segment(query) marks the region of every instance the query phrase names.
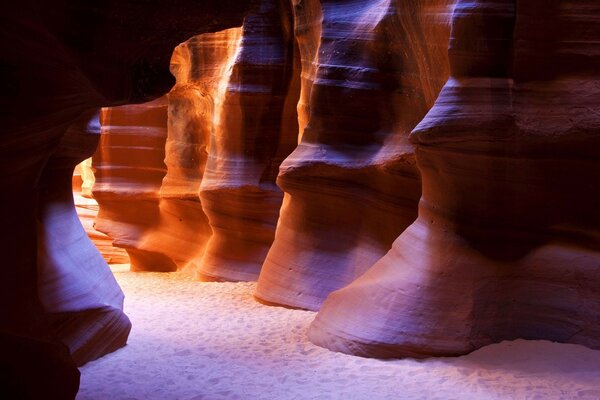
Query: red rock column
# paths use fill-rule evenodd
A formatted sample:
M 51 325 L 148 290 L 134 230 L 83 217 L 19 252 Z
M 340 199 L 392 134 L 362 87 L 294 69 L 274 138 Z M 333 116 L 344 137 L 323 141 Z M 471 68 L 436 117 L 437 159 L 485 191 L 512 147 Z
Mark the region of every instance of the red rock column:
M 263 267 L 255 295 L 260 301 L 316 310 L 329 293 L 352 282 L 388 251 L 396 237 L 416 218 L 421 186 L 413 149 L 407 136 L 432 105 L 448 74 L 446 46 L 449 30 L 447 24 L 448 1 L 344 1 L 302 1 L 295 6 L 296 34 L 302 60 L 302 93 L 298 108 L 302 139 L 300 145 L 282 164 L 278 184 L 286 193 L 274 242 Z
M 171 271 L 184 268 L 191 262 L 194 266 L 203 255 L 206 244 L 212 232 L 200 203 L 199 190 L 208 154 L 207 150 L 216 112 L 214 101 L 224 89 L 230 67 L 237 48 L 241 32 L 240 27 L 196 36 L 175 47 L 171 61 L 171 70 L 177 83 L 164 99 L 157 103 L 123 106 L 105 110 L 103 121 L 104 140 L 95 158 L 100 180 L 94 188 L 102 207 L 96 226 L 115 238 L 115 245 L 124 247 L 132 257 L 132 268 L 136 270 Z
M 130 256 L 132 270 L 165 271 L 176 271 L 177 263 L 165 253 L 160 242 L 152 239 L 151 234 L 156 225 L 160 223 L 159 192 L 162 180 L 166 173 L 164 161 L 167 130 L 167 101 L 165 97 L 148 103 L 107 108 L 103 109 L 100 119 L 102 126 L 102 133 L 99 147 L 93 158 L 93 164 L 96 171 L 96 181 L 92 192 L 101 207 L 94 227 L 114 239 L 113 245 L 124 248 Z
M 171 70 L 177 82 L 168 95 L 168 133 L 165 151 L 165 161 L 167 172 L 160 189 L 160 204 L 161 222 L 153 234 L 161 236 L 164 249 L 168 248 L 170 254 L 181 259 L 180 269 L 191 263 L 193 268 L 203 256 L 206 244 L 212 232 L 200 201 L 199 191 L 208 155 L 209 140 L 215 115 L 214 101 L 228 76 L 228 68 L 239 44 L 241 28 L 234 28 L 196 36 L 176 47 L 171 60 Z
M 282 160 L 296 147 L 298 127 L 295 108 L 297 103 L 299 84 L 293 80 L 294 67 L 293 62 L 294 44 L 291 29 L 291 19 L 287 0 L 264 0 L 244 19 L 241 42 L 232 64 L 229 78 L 218 97 L 214 99 L 215 114 L 206 167 L 200 188 L 202 206 L 209 220 L 213 234 L 208 243 L 204 257 L 197 264 L 197 274 L 201 280 L 219 280 L 242 281 L 257 279 L 262 264 L 272 241 L 283 195 L 274 182 Z
M 423 190 L 418 219 L 397 239 L 391 251 L 362 277 L 328 298 L 308 333 L 313 342 L 331 349 L 364 356 L 414 357 L 461 355 L 490 343 L 519 338 L 540 339 L 581 344 L 600 349 L 600 263 L 599 162 L 600 91 L 599 78 L 600 25 L 595 17 L 600 6 L 591 1 L 524 2 L 479 0 L 459 2 L 454 12 L 450 54 L 452 74 L 432 110 L 413 132 L 412 140 L 417 146 L 417 161 L 423 177 Z

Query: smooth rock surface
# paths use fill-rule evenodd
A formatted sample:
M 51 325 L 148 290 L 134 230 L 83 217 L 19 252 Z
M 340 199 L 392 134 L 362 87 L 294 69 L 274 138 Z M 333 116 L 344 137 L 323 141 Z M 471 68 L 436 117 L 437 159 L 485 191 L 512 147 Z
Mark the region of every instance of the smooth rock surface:
M 3 5 L 0 17 L 0 81 L 2 86 L 0 125 L 0 188 L 10 188 L 10 194 L 0 197 L 0 252 L 3 258 L 3 266 L 0 270 L 0 331 L 2 335 L 0 342 L 0 394 L 8 398 L 34 396 L 59 399 L 73 398 L 78 386 L 78 373 L 62 345 L 50 328 L 37 294 L 37 229 L 39 182 L 47 161 L 57 149 L 66 130 L 85 113 L 100 107 L 151 100 L 164 94 L 174 83 L 169 71 L 169 58 L 174 47 L 194 35 L 239 25 L 249 1 L 213 0 L 208 1 L 176 0 L 167 3 L 155 1 L 83 2 L 67 0 L 56 2 L 25 0 Z M 59 202 L 72 201 L 65 197 Z
M 387 252 L 398 235 L 415 220 L 421 188 L 413 147 L 408 142 L 408 135 L 432 105 L 448 74 L 447 48 L 450 1 L 323 1 L 313 0 L 294 3 L 295 33 L 302 63 L 302 90 L 298 107 L 301 142 L 294 152 L 283 162 L 277 183 L 286 193 L 274 241 L 263 266 L 255 295 L 260 301 L 294 307 L 317 310 L 329 293 L 350 283 L 362 274 Z
M 242 26 L 239 46 L 232 58 L 224 88 L 214 102 L 215 112 L 206 167 L 200 188 L 200 197 L 212 231 L 204 256 L 196 267 L 200 280 L 256 281 L 273 238 L 283 195 L 275 183 L 280 164 L 297 145 L 298 126 L 296 112 L 299 90 L 299 71 L 295 66 L 294 56 L 295 50 L 290 3 L 284 0 L 262 0 L 256 10 L 247 15 Z
M 72 185 L 75 208 L 78 217 L 86 233 L 98 250 L 108 264 L 120 264 L 129 263 L 129 258 L 124 249 L 113 246 L 111 237 L 98 231 L 93 227 L 99 210 L 99 205 L 93 198 L 92 191 L 93 181 L 95 180 L 91 165 L 93 160 L 89 158 L 76 166 L 73 176 Z
M 172 271 L 188 267 L 195 269 L 200 280 L 256 280 L 273 237 L 283 194 L 275 184 L 279 165 L 297 144 L 297 121 L 295 108 L 299 91 L 298 68 L 294 69 L 294 47 L 289 6 L 286 1 L 266 0 L 256 5 L 246 17 L 242 27 L 197 36 L 176 47 L 171 60 L 171 70 L 177 83 L 167 96 L 168 110 L 163 112 L 164 102 L 153 111 L 156 122 L 146 112 L 140 113 L 140 104 L 106 110 L 102 121 L 105 137 L 95 158 L 98 180 L 94 190 L 100 205 L 97 228 L 115 239 L 114 244 L 127 249 L 133 270 Z
M 164 163 L 167 132 L 167 98 L 163 97 L 150 103 L 103 108 L 100 120 L 102 132 L 100 144 L 93 158 L 96 180 L 93 189 L 93 194 L 100 207 L 94 228 L 113 238 L 113 245 L 125 249 L 131 260 L 131 265 L 134 270 L 169 271 L 177 271 L 177 264 L 168 247 L 155 233 L 160 222 L 159 194 L 162 181 L 166 174 L 166 168 Z
M 75 363 L 80 365 L 125 345 L 131 325 L 128 319 L 122 311 L 124 297 L 108 266 L 86 233 L 75 211 L 72 188 L 72 179 L 74 167 L 93 153 L 98 142 L 100 130 L 97 110 L 85 114 L 67 130 L 57 149 L 47 163 L 39 182 L 40 192 L 38 203 L 38 295 L 54 331 L 62 342 L 68 346 Z
M 600 82 L 597 77 L 600 49 L 600 6 L 593 1 L 571 2 L 483 0 L 458 2 L 454 12 L 449 52 L 452 74 L 433 107 L 412 133 L 411 141 L 417 145 L 417 162 L 424 180 L 418 219 L 395 241 L 391 251 L 358 280 L 329 296 L 308 333 L 313 342 L 331 349 L 359 355 L 382 357 L 454 356 L 468 353 L 488 344 L 516 338 L 543 339 L 600 348 L 600 230 L 600 212 L 598 208 L 598 185 L 600 150 Z

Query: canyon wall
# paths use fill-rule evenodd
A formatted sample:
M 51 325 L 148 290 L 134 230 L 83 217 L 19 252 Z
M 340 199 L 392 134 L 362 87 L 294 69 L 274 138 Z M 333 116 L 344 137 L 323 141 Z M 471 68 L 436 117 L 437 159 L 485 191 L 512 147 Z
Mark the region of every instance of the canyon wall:
M 600 299 L 594 289 L 600 281 L 598 158 L 599 97 L 598 66 L 600 23 L 592 16 L 600 10 L 592 1 L 518 2 L 514 0 L 338 1 L 323 0 L 259 2 L 239 28 L 198 36 L 176 48 L 170 67 L 178 82 L 168 96 L 168 110 L 160 128 L 169 127 L 154 150 L 165 152 L 166 168 L 156 156 L 152 165 L 163 175 L 152 184 L 152 212 L 144 212 L 120 234 L 132 236 L 129 252 L 143 250 L 159 254 L 167 267 L 154 268 L 152 257 L 134 260 L 134 270 L 172 270 L 190 266 L 201 280 L 258 280 L 255 296 L 260 302 L 320 311 L 308 333 L 313 342 L 336 351 L 376 357 L 417 357 L 461 355 L 490 343 L 517 338 L 546 339 L 598 347 Z M 138 173 L 133 180 L 150 178 Z
M 0 251 L 3 256 L 3 266 L 0 270 L 0 370 L 0 393 L 3 398 L 74 398 L 78 387 L 79 375 L 68 346 L 79 345 L 85 338 L 83 331 L 96 329 L 96 306 L 106 301 L 88 302 L 92 298 L 104 299 L 107 292 L 117 293 L 114 287 L 107 291 L 90 284 L 85 267 L 60 258 L 51 269 L 42 253 L 55 250 L 54 243 L 44 241 L 61 236 L 63 225 L 54 223 L 54 217 L 64 213 L 72 234 L 84 240 L 83 229 L 74 217 L 72 198 L 66 195 L 66 186 L 70 186 L 73 164 L 67 178 L 58 176 L 68 169 L 62 162 L 61 140 L 70 127 L 87 113 L 102 107 L 152 100 L 164 94 L 174 83 L 168 69 L 170 53 L 176 45 L 195 35 L 240 25 L 250 1 L 229 0 L 207 1 L 175 0 L 167 3 L 155 1 L 126 1 L 90 4 L 76 1 L 51 2 L 26 0 L 18 3 L 5 4 L 0 19 L 0 79 L 2 86 L 0 125 L 0 186 L 11 190 L 0 197 Z M 43 274 L 59 270 L 61 278 L 85 292 L 89 289 L 77 310 L 67 318 L 69 332 L 79 332 L 70 337 L 47 311 L 72 312 L 71 306 L 63 308 L 62 304 L 78 304 L 79 300 L 71 297 L 71 287 L 60 288 L 61 283 L 44 286 L 54 278 Z M 74 355 L 78 363 L 111 350 L 102 343 L 88 342 L 93 347 Z M 44 297 L 46 286 L 61 298 L 56 308 L 45 310 L 38 292 Z M 69 241 L 61 251 L 76 254 L 78 241 Z M 110 294 L 107 303 L 118 305 L 117 296 Z M 100 286 L 112 284 L 108 277 Z M 89 304 L 92 317 L 84 312 Z M 52 183 L 55 178 L 60 180 L 60 186 Z M 78 161 L 84 157 L 83 152 L 77 154 Z
M 256 280 L 274 235 L 282 194 L 275 182 L 279 166 L 297 144 L 298 126 L 295 110 L 300 83 L 292 78 L 295 66 L 291 15 L 287 1 L 264 0 L 246 16 L 242 27 L 196 36 L 176 48 L 171 59 L 171 70 L 177 82 L 164 101 L 141 105 L 131 105 L 104 109 L 101 120 L 103 133 L 100 147 L 93 158 L 97 179 L 93 194 L 101 206 L 95 228 L 113 237 L 115 246 L 125 248 L 131 257 L 132 270 L 173 271 L 190 266 L 201 280 Z
M 164 163 L 167 132 L 167 103 L 166 96 L 149 103 L 122 106 L 103 109 L 100 118 L 102 134 L 99 146 L 93 158 L 96 182 L 93 187 L 93 195 L 100 207 L 94 228 L 113 238 L 113 245 L 125 249 L 130 257 L 132 270 L 173 271 L 177 269 L 176 261 L 167 255 L 170 248 L 155 236 L 156 226 L 160 223 L 159 194 L 162 181 L 166 173 L 166 168 Z
M 273 239 L 283 194 L 275 184 L 280 164 L 297 145 L 298 127 L 295 109 L 298 97 L 299 82 L 294 80 L 294 45 L 291 16 L 288 0 L 262 0 L 257 10 L 247 16 L 242 27 L 240 43 L 230 68 L 228 80 L 224 82 L 225 90 L 215 102 L 215 116 L 210 139 L 208 159 L 200 188 L 200 198 L 212 230 L 205 254 L 197 266 L 197 275 L 204 280 L 256 280 Z
M 553 340 L 600 348 L 600 300 L 597 289 L 600 283 L 600 220 L 598 188 L 600 145 L 600 83 L 598 79 L 600 24 L 597 16 L 600 8 L 594 1 L 519 2 L 508 0 L 459 1 L 454 11 L 449 53 L 452 74 L 432 109 L 413 131 L 411 141 L 416 145 L 417 163 L 424 183 L 418 218 L 394 243 L 393 248 L 364 275 L 328 298 L 308 333 L 313 342 L 331 349 L 365 356 L 390 357 L 455 356 L 491 343 L 518 338 Z
M 132 324 L 122 311 L 124 297 L 107 264 L 89 238 L 78 218 L 74 205 L 72 189 L 72 178 L 74 166 L 91 155 L 97 146 L 100 128 L 97 110 L 85 114 L 67 130 L 56 151 L 48 161 L 41 177 L 38 210 L 38 295 L 53 329 L 61 341 L 67 345 L 76 364 L 80 365 L 125 345 Z
M 165 230 L 174 237 L 169 243 L 184 261 L 179 263 L 179 268 L 194 267 L 203 256 L 207 242 L 212 232 L 200 201 L 199 192 L 208 156 L 209 140 L 216 112 L 214 103 L 223 87 L 223 82 L 229 74 L 227 70 L 238 47 L 241 29 L 236 27 L 227 30 L 196 36 L 181 44 L 174 50 L 171 61 L 171 71 L 176 79 L 176 84 L 168 94 L 168 130 L 165 152 L 165 163 L 167 167 L 167 173 L 160 188 L 160 210 L 161 222 L 155 235 Z M 157 243 L 159 249 L 165 246 Z
M 408 143 L 408 135 L 430 108 L 449 73 L 447 56 L 449 1 L 343 1 L 299 1 L 294 8 L 295 30 L 302 63 L 302 91 L 298 109 L 301 132 L 301 143 L 282 165 L 277 182 L 286 194 L 274 241 L 264 264 L 255 295 L 261 302 L 317 310 L 329 293 L 348 284 L 361 275 L 389 250 L 395 238 L 416 219 L 421 186 L 412 145 Z

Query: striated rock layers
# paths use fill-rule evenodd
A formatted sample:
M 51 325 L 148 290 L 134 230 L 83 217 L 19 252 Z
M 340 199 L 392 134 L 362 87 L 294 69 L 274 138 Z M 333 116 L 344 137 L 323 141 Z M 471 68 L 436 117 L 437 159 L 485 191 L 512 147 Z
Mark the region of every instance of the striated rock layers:
M 177 269 L 174 260 L 166 254 L 169 248 L 156 242 L 155 226 L 160 223 L 159 194 L 161 183 L 166 173 L 164 161 L 167 132 L 167 105 L 166 96 L 149 103 L 103 108 L 100 119 L 102 132 L 99 148 L 93 158 L 96 181 L 93 188 L 93 194 L 100 207 L 94 228 L 114 239 L 113 245 L 124 248 L 128 252 L 133 270 L 172 271 Z
M 263 266 L 255 295 L 260 301 L 316 310 L 329 293 L 348 284 L 362 274 L 389 250 L 394 240 L 417 217 L 417 205 L 420 194 L 420 181 L 412 145 L 408 143 L 408 135 L 428 111 L 448 76 L 447 47 L 449 27 L 450 0 L 411 1 L 312 1 L 296 2 L 294 9 L 296 37 L 302 62 L 302 90 L 298 107 L 301 141 L 298 147 L 283 163 L 277 183 L 286 193 L 274 241 Z
M 190 0 L 158 1 L 125 1 L 92 4 L 74 1 L 53 2 L 27 0 L 4 5 L 0 18 L 0 79 L 2 86 L 0 125 L 0 187 L 11 189 L 0 200 L 0 250 L 4 264 L 0 271 L 0 398 L 73 398 L 77 390 L 79 376 L 66 346 L 59 341 L 60 336 L 70 345 L 86 340 L 84 335 L 68 339 L 62 325 L 51 328 L 38 295 L 38 282 L 53 281 L 39 274 L 55 270 L 42 263 L 37 269 L 38 243 L 60 234 L 56 229 L 65 227 L 53 225 L 52 232 L 37 224 L 53 220 L 54 211 L 60 213 L 73 206 L 71 197 L 65 195 L 62 187 L 54 193 L 54 186 L 40 178 L 54 179 L 54 169 L 61 153 L 50 161 L 48 171 L 44 172 L 47 162 L 60 147 L 61 140 L 68 128 L 85 114 L 100 107 L 151 100 L 164 94 L 174 83 L 168 69 L 170 53 L 175 46 L 193 35 L 239 26 L 249 2 L 236 0 L 211 0 L 200 2 Z M 87 275 L 85 267 L 66 259 L 57 261 L 56 270 L 82 288 L 82 304 L 97 306 L 86 299 L 99 289 L 97 299 L 104 299 L 106 291 L 83 281 Z M 68 331 L 86 335 L 97 327 L 81 308 L 68 321 Z M 56 304 L 77 304 L 79 300 L 68 298 L 74 292 L 64 287 L 65 301 Z M 111 349 L 85 349 L 87 356 Z M 53 243 L 44 243 L 43 251 L 53 251 Z M 55 294 L 62 296 L 62 289 L 55 287 Z M 38 239 L 38 230 L 48 236 Z
M 212 232 L 201 204 L 198 192 L 206 164 L 210 134 L 215 112 L 214 101 L 222 87 L 222 81 L 226 78 L 229 62 L 236 50 L 240 35 L 240 28 L 236 27 L 223 31 L 196 36 L 176 47 L 171 59 L 171 71 L 176 79 L 176 85 L 168 94 L 168 131 L 165 152 L 165 161 L 167 172 L 160 189 L 160 213 L 161 221 L 154 234 L 172 237 L 168 244 L 175 249 L 171 257 L 179 257 L 178 267 L 182 268 L 202 257 L 208 240 Z M 164 243 L 156 242 L 160 247 L 164 247 Z
M 233 28 L 222 31 L 195 36 L 175 48 L 171 60 L 170 69 L 176 80 L 176 84 L 165 98 L 151 103 L 108 108 L 104 110 L 102 121 L 103 140 L 94 157 L 94 165 L 98 172 L 98 182 L 93 188 L 101 206 L 96 227 L 115 239 L 114 245 L 127 249 L 132 259 L 131 269 L 141 271 L 175 271 L 202 257 L 211 230 L 199 199 L 199 190 L 207 159 L 209 139 L 216 113 L 214 101 L 223 92 L 231 62 L 238 47 L 241 28 Z
M 76 212 L 87 235 L 108 264 L 126 264 L 130 262 L 127 254 L 123 249 L 113 246 L 111 238 L 95 229 L 94 225 L 99 209 L 99 205 L 93 198 L 92 189 L 95 179 L 92 166 L 92 160 L 91 157 L 83 161 L 75 167 L 72 182 L 72 188 Z
M 200 279 L 237 281 L 256 280 L 265 257 L 272 242 L 283 194 L 275 183 L 280 164 L 296 146 L 298 127 L 295 109 L 299 90 L 299 81 L 294 79 L 294 45 L 291 16 L 287 0 L 263 0 L 257 8 L 245 18 L 238 49 L 232 60 L 227 81 L 223 82 L 225 90 L 214 101 L 214 112 L 207 162 L 200 188 L 202 206 L 213 230 L 204 256 L 197 266 L 197 273 Z
M 97 176 L 94 194 L 101 206 L 96 227 L 115 239 L 114 244 L 128 250 L 134 270 L 172 271 L 191 265 L 202 280 L 256 280 L 272 239 L 283 194 L 275 184 L 279 164 L 296 147 L 298 127 L 295 108 L 300 84 L 294 78 L 294 48 L 290 12 L 285 1 L 264 0 L 246 16 L 242 27 L 196 36 L 176 48 L 171 59 L 171 70 L 178 84 L 169 92 L 167 102 L 104 109 L 102 121 L 104 137 L 94 160 Z
M 396 240 L 390 252 L 355 282 L 329 296 L 308 333 L 313 342 L 328 348 L 354 354 L 383 357 L 447 356 L 464 354 L 489 343 L 516 338 L 541 339 L 581 344 L 600 349 L 600 215 L 598 204 L 600 165 L 600 79 L 600 5 L 592 1 L 555 1 L 472 0 L 459 1 L 454 11 L 450 46 L 451 76 L 431 111 L 412 133 L 411 140 L 417 147 L 417 160 L 424 184 L 418 219 Z

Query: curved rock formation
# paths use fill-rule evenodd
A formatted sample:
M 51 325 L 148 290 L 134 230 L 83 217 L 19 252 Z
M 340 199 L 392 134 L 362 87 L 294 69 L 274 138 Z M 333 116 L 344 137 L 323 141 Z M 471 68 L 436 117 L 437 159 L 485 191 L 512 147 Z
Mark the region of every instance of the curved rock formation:
M 202 257 L 211 230 L 201 204 L 198 192 L 206 164 L 208 143 L 216 112 L 214 102 L 224 90 L 231 62 L 236 52 L 241 32 L 240 27 L 196 36 L 176 47 L 172 55 L 170 69 L 176 79 L 176 84 L 166 97 L 157 102 L 104 109 L 102 122 L 103 139 L 93 161 L 98 171 L 99 180 L 94 189 L 101 206 L 96 227 L 115 239 L 114 245 L 125 248 L 132 257 L 132 269 L 139 271 L 175 271 Z
M 80 163 L 76 165 L 73 174 L 73 190 L 81 193 L 82 196 L 88 198 L 92 198 L 92 188 L 95 181 L 95 178 L 92 165 L 92 159 L 91 157 L 84 160 Z
M 93 194 L 100 207 L 94 228 L 113 238 L 113 245 L 125 249 L 130 257 L 132 270 L 173 271 L 177 269 L 177 265 L 165 252 L 157 242 L 149 239 L 160 221 L 159 198 L 159 190 L 166 171 L 164 162 L 167 131 L 167 103 L 166 96 L 149 103 L 103 108 L 100 119 L 102 134 L 98 150 L 93 156 L 93 164 L 96 171 L 96 181 L 93 188 Z
M 207 163 L 200 189 L 200 197 L 213 233 L 207 245 L 206 253 L 197 266 L 197 273 L 201 280 L 256 280 L 265 257 L 272 242 L 283 194 L 275 184 L 279 165 L 297 144 L 297 121 L 295 109 L 298 97 L 299 83 L 293 79 L 294 65 L 294 43 L 288 2 L 281 0 L 263 0 L 257 8 L 245 18 L 238 50 L 231 66 L 230 75 L 223 92 L 214 101 L 215 113 Z
M 67 345 L 75 362 L 80 365 L 125 345 L 131 326 L 130 322 L 122 311 L 124 297 L 108 266 L 85 232 L 78 218 L 74 205 L 72 187 L 73 168 L 93 153 L 97 145 L 100 131 L 98 112 L 84 113 L 79 121 L 71 126 L 62 138 L 58 148 L 46 164 L 39 185 L 40 190 L 38 208 L 38 295 L 56 333 L 61 341 Z
M 0 245 L 4 266 L 0 271 L 0 302 L 2 314 L 0 321 L 0 395 L 7 398 L 73 398 L 78 386 L 78 373 L 62 345 L 51 330 L 38 297 L 36 258 L 38 242 L 36 216 L 45 212 L 38 210 L 39 178 L 48 160 L 57 149 L 68 127 L 84 113 L 101 107 L 150 100 L 164 94 L 174 82 L 167 67 L 171 51 L 179 43 L 196 34 L 223 29 L 240 24 L 249 1 L 219 0 L 204 1 L 176 0 L 167 3 L 155 1 L 125 1 L 92 4 L 76 1 L 51 2 L 35 0 L 4 4 L 0 19 L 0 78 L 3 90 L 0 105 L 3 111 L 0 116 L 0 188 L 10 188 L 10 194 L 0 198 L 1 241 Z M 87 327 L 89 319 L 76 317 Z M 52 188 L 44 196 L 52 196 Z M 65 197 L 60 202 L 72 201 Z
M 449 31 L 446 17 L 450 1 L 441 0 L 419 1 L 343 1 L 299 1 L 295 6 L 295 31 L 302 61 L 302 92 L 298 108 L 302 143 L 282 164 L 278 184 L 286 193 L 274 242 L 265 261 L 255 295 L 260 301 L 316 310 L 329 293 L 350 283 L 370 267 L 389 250 L 395 238 L 416 218 L 420 184 L 413 148 L 408 142 L 408 135 L 432 105 L 448 74 L 446 47 Z
M 600 214 L 598 210 L 598 186 L 600 147 L 600 82 L 597 77 L 600 64 L 600 6 L 592 1 L 566 1 L 558 2 L 499 0 L 459 1 L 454 12 L 450 56 L 452 74 L 433 107 L 411 136 L 417 147 L 417 161 L 424 183 L 418 218 L 395 242 L 392 250 L 369 271 L 347 287 L 330 295 L 309 331 L 311 341 L 331 349 L 359 355 L 383 357 L 415 357 L 462 355 L 489 343 L 518 338 L 541 339 L 581 344 L 600 349 L 600 294 Z
M 273 237 L 282 195 L 274 183 L 280 163 L 297 144 L 296 104 L 299 86 L 293 79 L 293 42 L 289 9 L 284 1 L 261 1 L 246 18 L 242 27 L 196 36 L 176 48 L 171 61 L 171 70 L 178 84 L 168 94 L 168 115 L 156 107 L 157 125 L 141 114 L 139 118 L 129 116 L 126 123 L 119 114 L 138 114 L 139 105 L 107 109 L 102 120 L 105 135 L 94 162 L 99 173 L 94 192 L 101 206 L 96 227 L 115 239 L 114 245 L 126 248 L 131 257 L 133 270 L 175 271 L 189 264 L 202 280 L 256 280 Z M 161 137 L 167 136 L 166 141 L 148 139 L 152 132 Z M 157 175 L 139 172 L 150 167 Z M 165 155 L 166 175 L 162 162 Z
M 214 101 L 224 89 L 228 68 L 237 48 L 240 35 L 240 27 L 196 36 L 175 47 L 171 60 L 171 71 L 176 79 L 176 84 L 166 97 L 159 101 L 142 105 L 130 105 L 105 109 L 102 120 L 103 140 L 93 160 L 100 179 L 93 189 L 101 207 L 96 227 L 115 239 L 114 245 L 125 248 L 132 258 L 132 269 L 138 271 L 175 271 L 202 257 L 211 230 L 201 204 L 198 192 L 206 164 L 208 143 L 216 112 Z
M 127 254 L 123 249 L 113 246 L 111 238 L 95 229 L 94 225 L 99 209 L 99 205 L 93 198 L 92 189 L 95 179 L 92 167 L 92 161 L 91 157 L 78 164 L 75 168 L 72 182 L 73 194 L 76 212 L 86 233 L 98 250 L 108 264 L 127 264 L 130 262 Z
M 196 36 L 178 46 L 174 51 L 171 61 L 171 71 L 176 79 L 176 86 L 168 93 L 168 135 L 165 149 L 167 172 L 160 190 L 161 225 L 157 227 L 157 234 L 168 233 L 175 239 L 169 242 L 183 260 L 180 267 L 190 264 L 194 268 L 203 255 L 208 240 L 212 233 L 200 201 L 199 191 L 208 156 L 209 140 L 216 112 L 214 103 L 227 79 L 230 62 L 237 50 L 242 28 L 232 28 L 223 31 Z

